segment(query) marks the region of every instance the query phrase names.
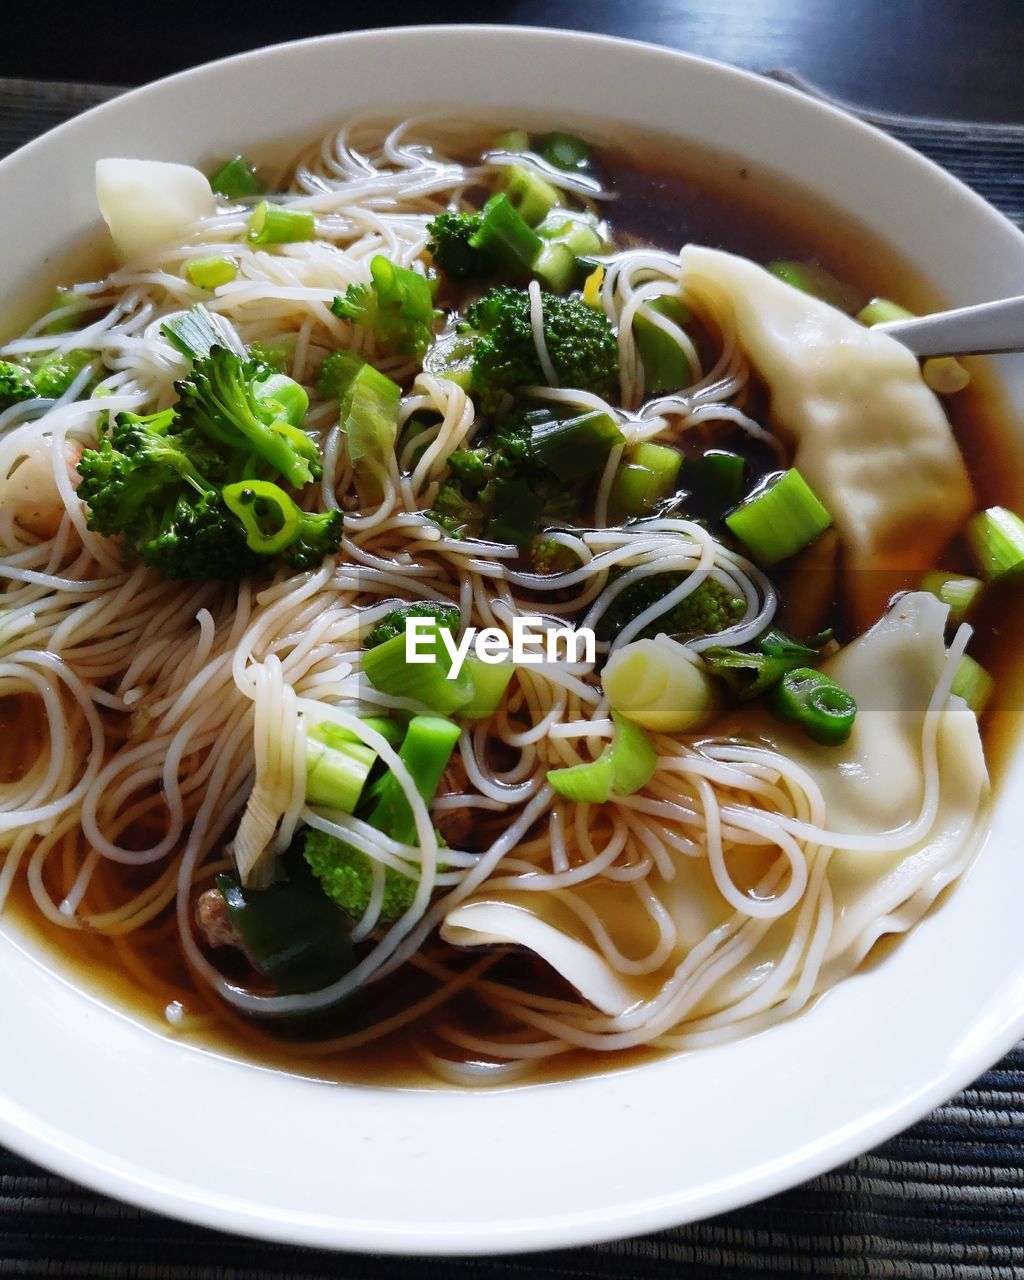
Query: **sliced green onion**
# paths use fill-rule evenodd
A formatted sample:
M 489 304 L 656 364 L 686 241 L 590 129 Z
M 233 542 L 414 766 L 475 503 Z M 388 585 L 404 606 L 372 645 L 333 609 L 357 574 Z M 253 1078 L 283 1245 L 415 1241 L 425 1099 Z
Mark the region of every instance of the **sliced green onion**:
M 299 528 L 300 512 L 296 504 L 284 490 L 270 481 L 253 479 L 226 485 L 222 491 L 223 500 L 229 509 L 244 524 L 247 546 L 257 554 L 273 555 L 282 551 L 294 541 Z M 273 526 L 268 530 L 263 526 L 269 518 Z
M 430 657 L 428 662 L 410 663 L 407 657 L 407 634 L 399 634 L 363 654 L 362 669 L 372 685 L 381 692 L 391 696 L 412 699 L 443 715 L 450 715 L 468 703 L 473 695 L 472 677 L 464 664 L 457 678 L 450 679 L 451 658 L 440 635 L 440 627 L 436 618 L 424 618 L 418 648 L 419 655 Z
M 808 667 L 798 667 L 786 673 L 773 692 L 769 707 L 777 717 L 785 722 L 795 723 L 814 741 L 824 745 L 838 746 L 850 738 L 858 706 L 853 696 L 822 672 Z
M 559 795 L 578 803 L 605 803 L 610 797 L 614 773 L 614 768 L 610 753 L 606 751 L 598 759 L 591 762 L 549 770 L 546 776 L 548 782 Z
M 568 243 L 557 242 L 547 243 L 542 247 L 533 264 L 533 272 L 552 293 L 563 294 L 574 281 L 577 258 Z
M 268 377 L 257 378 L 252 385 L 253 398 L 267 422 L 282 419 L 294 427 L 302 428 L 309 403 L 308 395 L 304 387 L 293 379 L 282 373 L 271 373 Z
M 514 664 L 509 660 L 493 663 L 484 662 L 480 657 L 471 653 L 465 657 L 464 666 L 469 669 L 473 690 L 471 698 L 459 711 L 461 717 L 468 720 L 488 718 L 495 713 L 502 702 L 515 671 Z
M 208 356 L 212 347 L 219 346 L 241 355 L 238 343 L 219 316 L 215 316 L 200 303 L 188 311 L 165 321 L 161 326 L 161 332 L 176 349 L 191 359 L 203 358 Z
M 669 494 L 675 490 L 683 460 L 679 450 L 651 442 L 641 442 L 632 449 L 627 460 L 620 466 L 613 480 L 609 498 L 609 516 L 613 523 L 619 523 L 623 520 L 648 514 Z
M 559 479 L 568 483 L 584 478 L 600 468 L 611 449 L 626 441 L 613 417 L 605 412 L 595 410 L 570 420 L 554 420 L 534 426 L 532 434 L 533 449 L 536 459 Z
M 191 260 L 186 265 L 185 270 L 188 280 L 198 288 L 211 291 L 222 285 L 235 279 L 238 269 L 237 263 L 232 257 L 210 256 Z
M 395 448 L 401 387 L 369 364 L 364 364 L 352 381 L 345 395 L 341 416 L 341 424 L 346 437 L 348 451 L 357 475 L 372 500 L 379 499 L 383 491 L 383 479 Z
M 433 799 L 445 768 L 460 734 L 460 728 L 452 721 L 435 716 L 416 716 L 411 719 L 399 752 L 399 757 L 410 773 L 419 795 L 428 805 Z M 403 844 L 416 844 L 416 828 L 411 808 L 403 790 L 392 774 L 388 773 L 383 780 L 378 801 L 369 820 L 371 825 Z
M 577 136 L 565 132 L 555 131 L 536 139 L 536 151 L 539 156 L 555 168 L 568 172 L 579 172 L 584 170 L 590 165 L 591 151 L 587 143 Z
M 55 335 L 69 331 L 77 325 L 84 312 L 88 311 L 91 305 L 87 297 L 64 288 L 58 287 L 50 302 L 43 310 L 43 315 L 55 311 L 64 311 L 65 314 L 49 322 L 42 331 L 48 335 Z
M 502 481 L 497 485 L 492 511 L 487 527 L 487 536 L 494 541 L 511 544 L 521 548 L 525 547 L 536 533 L 538 522 L 544 507 L 544 500 L 527 481 L 517 478 Z
M 725 524 L 762 565 L 772 565 L 791 556 L 813 541 L 832 523 L 832 518 L 798 471 L 792 468 L 771 476 L 742 503 L 725 517 Z
M 601 253 L 607 247 L 599 232 L 596 218 L 590 214 L 583 214 L 560 207 L 551 210 L 537 229 L 538 234 L 546 240 L 567 245 L 576 256 L 583 256 Z
M 260 245 L 308 241 L 315 237 L 315 220 L 311 211 L 272 204 L 264 199 L 253 209 L 248 220 L 247 240 L 251 243 Z
M 638 309 L 633 318 L 633 334 L 644 369 L 644 391 L 651 396 L 667 391 L 675 391 L 689 384 L 691 376 L 690 366 L 686 354 L 677 342 L 642 311 Z M 664 317 L 680 327 L 690 318 L 690 313 L 680 300 L 669 295 L 662 295 L 645 304 L 650 310 Z
M 725 512 L 739 503 L 746 489 L 747 462 L 741 455 L 730 451 L 711 449 L 698 458 L 689 458 L 683 463 L 682 484 L 689 492 L 687 507 L 695 513 L 713 519 L 720 519 Z
M 534 227 L 541 223 L 550 210 L 559 203 L 559 193 L 553 186 L 538 175 L 518 165 L 513 164 L 505 167 L 502 174 L 501 185 L 516 210 L 530 227 Z
M 856 319 L 861 323 L 867 326 L 914 318 L 914 313 L 906 308 L 886 298 L 876 297 L 857 313 Z
M 327 807 L 349 813 L 354 812 L 370 772 L 377 758 L 377 753 L 364 743 L 345 740 L 331 733 L 336 726 L 327 724 L 310 726 L 307 730 L 306 775 L 306 799 L 308 803 Z
M 996 506 L 979 513 L 968 522 L 965 531 L 966 539 L 978 567 L 986 579 L 995 580 L 1024 569 L 1024 523 L 1018 515 L 1004 507 Z
M 848 313 L 857 310 L 857 292 L 819 264 L 805 261 L 775 261 L 767 264 L 767 270 L 787 283 L 805 293 Z
M 921 589 L 934 595 L 949 606 L 949 623 L 956 625 L 966 620 L 978 604 L 984 589 L 984 584 L 978 579 L 970 576 L 953 573 L 942 570 L 931 570 L 924 575 L 920 584 Z
M 969 655 L 964 654 L 958 666 L 951 688 L 951 693 L 964 699 L 970 709 L 980 718 L 984 712 L 994 690 L 995 682 L 990 674 Z
M 497 194 L 483 206 L 481 226 L 468 242 L 471 248 L 480 250 L 492 256 L 502 269 L 515 274 L 525 275 L 529 273 L 542 247 L 542 240 L 519 213 L 505 194 Z
M 436 377 L 443 378 L 453 382 L 468 392 L 472 389 L 473 341 L 472 337 L 456 333 L 437 340 L 426 352 L 423 363 L 424 371 Z
M 265 889 L 243 889 L 234 873 L 218 875 L 216 883 L 247 952 L 257 969 L 271 980 L 279 993 L 295 993 L 321 990 L 353 967 L 354 957 L 344 917 L 328 898 L 303 860 L 290 858 L 282 861 L 287 875 Z
M 657 753 L 644 731 L 614 710 L 612 716 L 614 726 L 613 741 L 594 762 L 547 771 L 547 780 L 558 793 L 576 802 L 605 803 L 612 793 L 629 796 L 649 783 L 657 767 Z
M 254 166 L 242 155 L 236 155 L 219 169 L 210 180 L 210 186 L 215 193 L 231 200 L 262 194 L 265 187 L 257 176 Z

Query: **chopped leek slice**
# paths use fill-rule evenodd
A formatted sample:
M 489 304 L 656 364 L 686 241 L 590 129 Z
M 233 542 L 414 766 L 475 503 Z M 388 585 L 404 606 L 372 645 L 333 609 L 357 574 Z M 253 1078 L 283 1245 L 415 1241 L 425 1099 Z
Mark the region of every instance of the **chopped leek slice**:
M 309 402 L 308 395 L 303 386 L 285 374 L 275 372 L 265 377 L 259 377 L 252 384 L 253 398 L 267 422 L 282 420 L 299 429 L 303 426 Z
M 203 358 L 209 355 L 213 346 L 220 346 L 240 356 L 244 354 L 244 350 L 221 319 L 210 312 L 201 303 L 186 312 L 172 317 L 161 325 L 161 332 L 176 349 L 191 359 Z
M 967 541 L 976 563 L 986 579 L 995 580 L 1024 569 L 1024 523 L 1018 515 L 1004 507 L 996 506 L 979 513 L 969 521 L 965 531 Z
M 809 544 L 831 525 L 833 519 L 795 467 L 771 476 L 742 503 L 725 517 L 725 524 L 762 565 L 772 565 L 791 556 Z
M 307 728 L 306 777 L 306 799 L 309 804 L 320 805 L 348 813 L 354 812 L 378 753 L 361 741 L 352 741 L 352 736 L 329 721 Z
M 712 715 L 717 705 L 717 694 L 712 678 L 702 663 L 681 645 L 664 636 L 653 639 L 643 639 L 631 642 L 612 652 L 602 674 L 603 689 L 613 709 L 644 728 L 664 732 L 681 732 L 698 726 Z
M 855 291 L 818 263 L 803 261 L 775 261 L 767 264 L 767 270 L 792 286 L 847 313 L 856 311 L 858 299 Z
M 423 618 L 418 652 L 430 660 L 413 663 L 407 660 L 407 637 L 404 631 L 363 654 L 362 669 L 372 685 L 381 692 L 396 697 L 411 699 L 442 715 L 450 715 L 465 706 L 473 696 L 473 685 L 471 673 L 464 664 L 457 678 L 449 678 L 452 661 L 440 635 L 440 624 L 436 618 Z
M 219 169 L 210 180 L 211 189 L 216 193 L 230 200 L 236 200 L 244 197 L 262 194 L 265 188 L 256 173 L 254 166 L 242 155 L 236 155 Z
M 371 500 L 379 500 L 383 493 L 383 480 L 395 451 L 401 387 L 369 364 L 363 364 L 349 386 L 342 405 L 341 422 L 349 452 L 356 474 Z
M 514 164 L 505 167 L 500 184 L 516 210 L 530 227 L 535 227 L 542 222 L 551 209 L 559 203 L 559 193 L 553 186 L 538 175 L 519 165 Z
M 483 206 L 481 226 L 468 241 L 470 247 L 491 255 L 506 271 L 520 275 L 528 275 L 542 247 L 542 241 L 505 194 L 497 194 Z
M 924 575 L 920 584 L 921 589 L 938 597 L 941 601 L 949 606 L 949 623 L 956 625 L 966 620 L 978 604 L 984 589 L 984 584 L 978 579 L 970 576 L 947 572 L 943 570 L 931 570 Z
M 613 710 L 612 715 L 614 726 L 613 742 L 595 761 L 548 771 L 547 780 L 558 793 L 577 802 L 604 803 L 614 794 L 629 795 L 639 790 L 649 782 L 657 767 L 657 753 L 645 733 L 635 724 Z
M 514 664 L 509 660 L 496 663 L 484 662 L 479 656 L 469 653 L 464 660 L 464 669 L 468 669 L 471 679 L 473 692 L 468 702 L 459 709 L 460 717 L 470 720 L 487 718 L 494 714 L 502 703 L 509 684 L 515 672 Z
M 595 410 L 573 419 L 565 420 L 553 420 L 534 426 L 532 436 L 535 458 L 561 480 L 568 483 L 584 478 L 600 468 L 611 449 L 625 442 L 625 438 L 614 419 L 607 413 Z
M 636 312 L 633 322 L 633 333 L 644 371 L 644 390 L 649 397 L 668 391 L 676 391 L 688 385 L 691 377 L 690 365 L 685 352 L 671 336 L 663 330 L 641 309 Z M 646 303 L 648 309 L 680 327 L 689 319 L 689 311 L 679 299 L 669 295 L 663 295 Z
M 428 806 L 433 799 L 442 775 L 460 735 L 460 728 L 452 721 L 436 716 L 416 716 L 411 719 L 399 752 L 399 757 L 412 776 L 417 791 Z M 402 844 L 416 844 L 416 830 L 411 808 L 403 790 L 392 774 L 388 773 L 382 781 L 378 800 L 369 821 L 375 827 Z
M 739 503 L 745 492 L 747 467 L 746 460 L 739 454 L 727 450 L 710 449 L 698 458 L 688 458 L 683 465 L 682 484 L 688 492 L 687 509 L 694 514 L 717 520 L 728 510 Z
M 951 688 L 951 693 L 964 699 L 970 709 L 980 718 L 984 712 L 994 690 L 995 682 L 990 674 L 969 655 L 964 654 L 958 666 Z
M 536 146 L 537 154 L 553 167 L 568 172 L 581 172 L 589 166 L 591 158 L 591 150 L 587 143 L 575 135 L 555 130 L 537 139 Z
M 635 446 L 628 457 L 620 466 L 614 478 L 609 498 L 609 517 L 615 524 L 625 519 L 647 515 L 675 488 L 682 464 L 682 456 L 677 449 L 651 442 L 642 442 Z

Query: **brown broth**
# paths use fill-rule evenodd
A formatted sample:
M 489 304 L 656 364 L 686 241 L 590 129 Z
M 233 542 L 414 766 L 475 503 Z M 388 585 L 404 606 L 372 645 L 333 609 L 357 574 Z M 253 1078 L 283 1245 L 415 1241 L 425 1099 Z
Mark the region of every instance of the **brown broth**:
M 672 148 L 645 137 L 620 137 L 603 155 L 604 170 L 619 199 L 607 211 L 616 231 L 671 248 L 693 240 L 765 261 L 777 258 L 815 259 L 858 291 L 864 301 L 880 293 L 918 311 L 938 309 L 944 301 L 929 283 L 915 275 L 884 241 L 804 189 L 782 181 L 752 164 L 693 149 L 665 163 Z M 194 1047 L 328 1080 L 377 1085 L 438 1086 L 409 1048 L 403 1032 L 341 1056 L 320 1057 L 266 1036 L 230 1013 L 194 983 L 174 938 L 170 912 L 126 942 L 83 931 L 57 929 L 41 918 L 20 876 L 10 904 L 20 930 L 57 971 L 68 971 L 117 1009 L 125 1009 L 159 1033 L 173 1036 L 163 1012 L 170 1001 L 184 1000 L 190 1012 L 204 1013 L 208 1024 L 180 1036 Z M 970 387 L 945 401 L 982 505 L 1001 503 L 1020 508 L 1024 487 L 1024 461 L 1008 444 L 1002 426 L 1010 416 L 1005 397 L 989 365 L 978 359 L 967 361 L 973 377 Z M 1024 591 L 1000 588 L 990 591 L 978 619 L 973 652 L 997 679 L 997 697 L 984 725 L 988 762 L 997 779 L 1017 739 L 1024 686 L 1019 640 L 1024 633 Z M 535 1081 L 635 1066 L 658 1055 L 653 1050 L 636 1050 L 611 1054 L 570 1053 L 554 1060 L 529 1079 Z M 520 980 L 553 995 L 567 994 L 566 987 L 539 963 L 522 956 L 508 956 L 490 973 Z M 460 1020 L 479 1021 L 490 1017 L 470 994 L 458 997 Z M 99 892 L 117 893 L 118 868 L 106 864 Z M 956 568 L 964 553 L 954 546 L 947 564 Z M 404 969 L 396 986 L 421 981 Z M 6 728 L 0 703 L 0 731 Z

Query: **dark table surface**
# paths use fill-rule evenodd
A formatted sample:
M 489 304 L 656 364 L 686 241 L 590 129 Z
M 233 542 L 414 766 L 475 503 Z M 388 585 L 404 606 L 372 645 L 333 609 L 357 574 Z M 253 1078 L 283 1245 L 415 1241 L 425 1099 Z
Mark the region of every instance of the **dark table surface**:
M 142 83 L 191 65 L 269 43 L 342 30 L 430 22 L 496 22 L 569 27 L 656 42 L 759 70 L 781 66 L 821 86 L 825 91 L 872 107 L 925 115 L 1024 122 L 1024 4 L 1019 0 L 431 0 L 298 0 L 163 0 L 145 5 L 137 0 L 106 0 L 101 4 L 63 0 L 34 4 L 6 0 L 1 6 L 0 75 L 124 84 Z

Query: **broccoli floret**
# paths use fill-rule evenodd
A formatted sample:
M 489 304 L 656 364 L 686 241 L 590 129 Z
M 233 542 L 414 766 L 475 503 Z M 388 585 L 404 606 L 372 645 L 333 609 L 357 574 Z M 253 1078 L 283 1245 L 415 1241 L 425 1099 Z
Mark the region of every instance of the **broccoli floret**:
M 434 325 L 441 313 L 434 310 L 431 284 L 420 274 L 394 264 L 382 255 L 375 255 L 370 264 L 371 284 L 351 284 L 344 295 L 335 298 L 331 308 L 334 314 L 372 332 L 382 350 L 421 359 L 432 340 Z
M 527 291 L 504 286 L 492 289 L 466 311 L 466 327 L 476 335 L 472 352 L 473 387 L 485 408 L 493 408 L 504 393 L 520 386 L 544 384 L 546 380 L 538 358 L 532 330 L 530 298 Z M 579 292 L 563 297 L 543 293 L 544 335 L 548 354 L 561 386 L 591 391 L 607 399 L 614 394 L 618 378 L 618 357 L 616 337 L 604 313 L 587 306 Z
M 96 352 L 78 349 L 49 357 L 38 366 L 32 375 L 32 380 L 38 395 L 43 398 L 56 399 L 63 395 L 86 366 L 96 359 Z
M 431 237 L 427 247 L 439 269 L 452 278 L 463 280 L 488 278 L 496 273 L 496 263 L 491 255 L 469 243 L 471 237 L 480 231 L 483 220 L 482 214 L 478 212 L 471 213 L 447 211 L 441 214 L 428 224 L 427 229 Z
M 570 572 L 578 567 L 580 563 L 578 556 L 569 548 L 549 537 L 536 537 L 531 542 L 528 551 L 528 556 L 533 573 L 552 575 Z
M 38 393 L 27 370 L 14 362 L 0 361 L 0 411 L 4 410 L 16 403 L 35 397 Z
M 477 536 L 481 532 L 485 518 L 484 511 L 464 494 L 457 485 L 447 482 L 441 485 L 431 507 L 426 514 L 450 536 L 457 539 L 468 535 Z
M 326 399 L 334 399 L 341 402 L 358 374 L 366 363 L 365 359 L 356 353 L 348 350 L 339 350 L 326 357 L 321 365 L 316 384 L 317 392 Z
M 649 624 L 637 638 L 651 638 L 661 633 L 686 637 L 716 634 L 740 620 L 747 604 L 716 580 L 708 578 L 681 602 Z M 620 593 L 602 616 L 597 625 L 598 639 L 611 640 L 632 620 L 681 584 L 686 576 L 680 573 L 646 575 Z
M 102 435 L 95 449 L 85 449 L 77 467 L 82 478 L 77 494 L 87 504 L 89 528 L 106 536 L 123 536 L 129 552 L 166 578 L 194 580 L 231 579 L 250 574 L 266 561 L 248 549 L 243 531 L 227 509 L 214 482 L 198 468 L 221 471 L 224 465 L 207 443 L 187 428 L 179 432 L 174 409 L 143 417 L 125 413 L 117 416 L 109 434 Z
M 260 403 L 253 392 L 257 382 L 271 375 L 266 368 L 251 360 L 244 360 L 225 348 L 213 345 L 208 356 L 194 360 L 190 377 L 175 384 L 180 397 L 179 410 L 186 425 L 194 427 L 213 440 L 240 454 L 257 454 L 297 489 L 319 476 L 322 470 L 316 445 L 301 429 L 270 413 L 267 402 Z
M 276 372 L 285 373 L 291 356 L 290 346 L 283 343 L 270 345 L 259 342 L 252 342 L 248 348 L 249 358 L 261 365 Z
M 331 835 L 311 828 L 305 836 L 304 856 L 327 896 L 346 913 L 357 920 L 365 914 L 373 888 L 373 872 L 368 856 Z M 380 914 L 383 922 L 391 922 L 405 913 L 413 902 L 418 882 L 389 867 L 385 867 L 383 901 Z
M 374 648 L 399 635 L 405 635 L 406 621 L 409 617 L 435 618 L 440 626 L 451 631 L 457 630 L 460 622 L 460 611 L 456 605 L 427 600 L 401 606 L 391 611 L 377 624 L 364 641 L 364 647 L 368 649 Z
M 334 554 L 340 545 L 343 531 L 344 517 L 340 509 L 321 513 L 301 512 L 299 530 L 295 539 L 282 554 L 284 561 L 298 572 L 318 567 L 325 556 Z

